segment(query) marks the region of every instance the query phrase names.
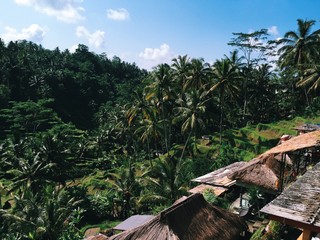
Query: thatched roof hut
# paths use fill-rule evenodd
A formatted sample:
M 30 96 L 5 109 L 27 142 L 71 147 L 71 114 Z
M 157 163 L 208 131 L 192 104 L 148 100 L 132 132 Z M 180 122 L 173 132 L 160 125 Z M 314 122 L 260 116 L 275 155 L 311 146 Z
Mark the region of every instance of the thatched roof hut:
M 270 193 L 275 193 L 280 190 L 281 170 L 281 155 L 270 154 L 268 155 L 262 155 L 248 162 L 242 167 L 228 176 L 231 180 L 236 180 L 238 185 L 250 186 L 254 186 L 258 187 L 263 190 Z M 290 158 L 286 158 L 287 163 L 290 163 Z
M 281 153 L 293 152 L 299 150 L 305 149 L 308 148 L 316 147 L 320 146 L 320 130 L 316 130 L 318 131 L 315 131 L 296 136 L 269 150 L 264 153 L 263 154 L 263 155 L 267 155 Z
M 201 194 L 193 194 L 184 200 L 176 204 L 165 210 L 148 222 L 138 228 L 132 229 L 111 237 L 110 240 L 132 240 L 136 239 L 153 240 L 178 240 L 180 239 L 187 240 L 218 239 L 238 239 L 238 238 L 242 232 L 246 231 L 247 226 L 241 218 L 234 214 L 214 206 L 205 201 L 205 200 Z
M 299 156 L 292 155 L 291 153 L 305 149 L 311 148 L 315 148 L 320 146 L 320 130 L 319 130 L 293 137 L 292 138 L 269 150 L 252 160 L 247 163 L 242 167 L 227 176 L 232 180 L 236 180 L 237 184 L 250 185 L 256 186 L 268 192 L 274 193 L 283 189 L 283 180 L 288 177 L 290 173 L 289 169 L 284 167 L 284 165 L 281 166 L 281 161 L 284 160 L 287 167 L 293 164 L 295 160 L 299 161 L 299 159 L 293 159 L 295 158 L 299 158 Z M 283 153 L 288 153 L 284 156 Z M 291 158 L 290 160 L 289 155 Z

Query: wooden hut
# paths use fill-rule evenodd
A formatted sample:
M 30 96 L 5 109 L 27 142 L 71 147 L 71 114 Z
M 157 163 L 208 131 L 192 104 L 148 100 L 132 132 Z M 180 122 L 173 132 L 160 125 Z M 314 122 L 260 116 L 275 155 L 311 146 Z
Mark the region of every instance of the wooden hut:
M 269 218 L 291 226 L 303 229 L 303 233 L 300 239 L 307 240 L 311 239 L 312 232 L 320 233 L 320 163 L 318 163 L 310 170 L 309 170 L 295 182 L 290 185 L 284 192 L 271 202 L 261 209 L 261 212 L 268 214 Z
M 282 172 L 281 161 L 281 155 L 277 154 L 270 154 L 268 155 L 262 155 L 248 162 L 240 168 L 232 173 L 228 175 L 228 178 L 236 181 L 237 185 L 246 187 L 253 186 L 257 187 L 261 190 L 268 193 L 275 194 L 280 190 L 280 183 L 282 175 L 281 170 Z M 285 172 L 285 178 L 290 174 L 290 170 L 288 168 Z M 291 162 L 288 157 L 286 161 L 288 166 Z
M 248 162 L 240 168 L 227 176 L 231 180 L 235 180 L 238 185 L 255 186 L 267 191 L 272 192 L 282 191 L 285 186 L 285 184 L 293 180 L 297 175 L 305 172 L 308 164 L 319 162 L 320 140 L 320 130 L 315 131 L 296 136 L 267 151 L 256 158 Z
M 132 229 L 111 237 L 110 240 L 133 240 L 137 239 L 152 240 L 188 240 L 217 239 L 239 239 L 241 234 L 247 230 L 247 225 L 241 218 L 234 214 L 214 206 L 205 201 L 205 200 L 201 194 L 194 194 L 163 211 L 148 222 L 138 228 Z

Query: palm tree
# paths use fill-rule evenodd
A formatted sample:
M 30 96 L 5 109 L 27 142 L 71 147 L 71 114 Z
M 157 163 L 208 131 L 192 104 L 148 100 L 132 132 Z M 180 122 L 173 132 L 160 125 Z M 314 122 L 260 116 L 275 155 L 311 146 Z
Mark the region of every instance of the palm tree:
M 157 114 L 157 118 L 152 119 L 162 123 L 163 134 L 162 139 L 165 147 L 165 151 L 168 152 L 171 144 L 171 114 L 173 106 L 174 100 L 176 97 L 175 90 L 173 85 L 172 76 L 172 70 L 168 64 L 161 64 L 151 73 L 151 78 L 153 81 L 150 85 L 145 88 L 145 98 L 150 104 L 154 106 L 153 112 L 154 110 Z
M 186 55 L 182 56 L 178 56 L 178 57 L 173 59 L 172 62 L 173 60 L 172 68 L 174 72 L 173 74 L 176 82 L 180 87 L 185 85 L 187 77 L 191 74 L 189 73 L 190 67 L 190 58 Z
M 250 88 L 248 105 L 248 109 L 256 123 L 267 121 L 266 120 L 270 119 L 270 112 L 272 104 L 271 104 L 274 100 L 275 96 L 273 87 L 271 83 L 271 80 L 274 75 L 271 70 L 272 66 L 268 64 L 261 64 L 258 68 L 254 70 L 252 74 L 254 79 L 255 79 L 254 86 Z
M 141 198 L 140 197 L 140 202 L 159 202 L 164 204 L 169 205 L 184 194 L 186 193 L 186 187 L 184 187 L 182 172 L 188 161 L 179 159 L 174 152 L 172 155 L 165 155 L 164 157 L 156 159 L 154 168 L 149 173 L 145 180 L 146 187 L 149 191 L 143 194 Z
M 68 198 L 64 188 L 52 185 L 47 185 L 43 192 L 33 193 L 29 189 L 25 189 L 25 193 L 22 195 L 14 195 L 15 206 L 11 209 L 7 210 L 0 210 L 0 214 L 8 225 L 9 231 L 21 233 L 25 238 L 22 239 L 42 239 L 55 240 L 59 237 L 67 225 L 70 215 L 80 202 L 72 198 Z
M 191 62 L 189 71 L 189 75 L 187 76 L 185 84 L 183 86 L 184 91 L 195 88 L 195 89 L 199 89 L 203 87 L 208 83 L 209 76 L 210 72 L 209 64 L 208 63 L 204 63 L 204 59 L 200 58 L 201 59 L 192 59 Z
M 222 142 L 222 134 L 223 114 L 223 110 L 225 97 L 226 95 L 231 97 L 232 98 L 236 98 L 238 94 L 239 90 L 239 89 L 236 84 L 237 81 L 241 79 L 239 72 L 236 66 L 233 65 L 230 61 L 226 59 L 221 59 L 223 60 L 218 60 L 214 63 L 212 71 L 213 71 L 213 75 L 214 83 L 212 87 L 211 87 L 209 91 L 213 91 L 217 89 L 219 90 L 219 94 L 220 116 L 220 145 Z
M 319 54 L 319 50 L 320 38 L 319 40 L 320 34 L 320 30 L 314 31 L 316 32 L 311 32 L 311 29 L 315 22 L 314 20 L 307 20 L 297 19 L 298 27 L 298 31 L 290 31 L 285 33 L 284 37 L 277 42 L 284 45 L 279 49 L 280 56 L 279 61 L 282 68 L 289 66 L 295 66 L 299 69 L 303 69 L 305 64 L 310 63 L 310 60 L 315 56 Z
M 133 162 L 133 160 L 136 156 L 128 156 L 122 159 L 122 166 L 111 170 L 107 173 L 108 183 L 112 192 L 114 196 L 114 203 L 116 208 L 121 211 L 113 213 L 116 215 L 120 215 L 121 218 L 125 218 L 129 216 L 133 212 L 137 212 L 137 203 L 140 192 L 140 186 L 142 179 L 146 173 L 140 163 Z
M 195 90 L 197 89 L 192 89 L 190 93 L 186 93 L 185 100 L 181 99 L 176 100 L 180 106 L 175 108 L 176 112 L 176 116 L 174 120 L 175 123 L 181 123 L 181 130 L 182 134 L 188 133 L 183 149 L 181 156 L 181 160 L 183 156 L 190 139 L 192 136 L 196 137 L 201 129 L 204 127 L 204 119 L 203 119 L 206 109 L 206 105 L 209 100 L 207 91 L 203 89 Z
M 315 92 L 319 89 L 320 81 L 320 66 L 319 64 L 315 64 L 315 65 L 309 67 L 304 70 L 304 74 L 303 75 L 297 83 L 297 86 L 300 87 L 309 87 L 308 92 L 314 91 Z
M 281 68 L 292 67 L 296 67 L 298 71 L 298 77 L 301 79 L 305 70 L 307 65 L 312 63 L 314 59 L 318 58 L 319 54 L 320 44 L 320 30 L 315 31 L 311 33 L 312 26 L 316 24 L 314 20 L 307 20 L 297 19 L 298 27 L 298 32 L 290 31 L 286 33 L 282 39 L 278 41 L 278 44 L 284 44 L 279 50 L 280 56 L 279 60 Z M 306 100 L 309 107 L 310 105 L 305 86 L 306 81 L 300 80 L 298 85 L 303 87 Z

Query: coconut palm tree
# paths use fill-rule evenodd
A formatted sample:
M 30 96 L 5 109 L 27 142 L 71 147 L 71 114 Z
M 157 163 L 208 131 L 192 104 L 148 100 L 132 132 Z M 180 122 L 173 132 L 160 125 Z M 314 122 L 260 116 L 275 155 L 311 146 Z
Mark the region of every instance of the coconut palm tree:
M 181 160 L 192 136 L 196 137 L 204 126 L 204 117 L 206 110 L 206 104 L 210 99 L 208 96 L 208 91 L 201 89 L 197 90 L 192 88 L 191 92 L 185 94 L 185 100 L 181 99 L 181 98 L 177 100 L 179 106 L 175 108 L 176 115 L 173 122 L 181 124 L 181 133 L 184 134 L 188 133 L 185 142 L 182 153 L 181 152 Z
M 174 90 L 173 81 L 172 70 L 168 64 L 161 64 L 151 73 L 151 78 L 153 81 L 150 85 L 145 88 L 145 95 L 146 101 L 153 105 L 154 110 L 158 117 L 153 119 L 157 121 L 162 124 L 163 133 L 162 140 L 165 147 L 165 151 L 168 152 L 171 144 L 171 118 L 174 101 L 176 97 L 175 88 Z
M 315 31 L 311 32 L 312 27 L 316 24 L 314 20 L 306 20 L 298 19 L 297 21 L 298 27 L 298 31 L 290 31 L 286 32 L 283 38 L 278 41 L 278 44 L 284 45 L 279 49 L 280 56 L 279 61 L 280 67 L 284 68 L 288 66 L 295 66 L 299 69 L 303 69 L 305 64 L 309 63 L 313 58 L 319 54 L 320 36 L 320 30 Z
M 223 113 L 224 101 L 226 96 L 233 98 L 236 98 L 240 89 L 237 86 L 237 81 L 241 79 L 241 77 L 238 70 L 236 66 L 235 66 L 227 59 L 223 59 L 221 60 L 217 60 L 214 64 L 212 69 L 213 75 L 213 85 L 210 89 L 209 91 L 211 92 L 215 90 L 219 91 L 220 118 L 220 145 L 222 141 L 222 131 L 223 117 Z
M 199 89 L 205 86 L 208 82 L 210 71 L 209 64 L 204 62 L 204 61 L 203 57 L 199 59 L 192 59 L 191 62 L 189 70 L 189 74 L 186 79 L 185 83 L 182 88 L 186 91 L 189 89 L 194 89 L 192 88 Z
M 318 64 L 316 64 L 306 68 L 303 75 L 297 83 L 297 86 L 300 87 L 309 87 L 308 92 L 314 91 L 314 92 L 318 90 L 319 89 L 320 81 L 320 65 Z
M 0 214 L 4 219 L 5 222 L 8 226 L 8 230 L 11 232 L 15 232 L 19 233 L 24 237 L 23 239 L 40 239 L 57 240 L 67 225 L 70 215 L 80 202 L 67 197 L 65 189 L 54 185 L 47 185 L 42 192 L 34 193 L 30 191 L 30 189 L 26 188 L 23 195 L 14 195 L 15 206 L 11 209 L 5 210 L 0 210 Z
M 306 85 L 308 81 L 300 80 L 303 76 L 304 71 L 308 65 L 312 63 L 314 59 L 318 58 L 319 54 L 320 44 L 320 29 L 313 32 L 311 30 L 315 24 L 315 20 L 307 20 L 297 19 L 298 27 L 298 31 L 290 31 L 286 33 L 282 39 L 278 41 L 278 44 L 284 44 L 279 50 L 280 55 L 279 60 L 280 66 L 281 68 L 294 67 L 298 70 L 298 78 L 300 78 L 298 85 L 303 87 L 306 100 L 308 106 L 310 106 L 309 99 L 307 95 L 305 83 Z

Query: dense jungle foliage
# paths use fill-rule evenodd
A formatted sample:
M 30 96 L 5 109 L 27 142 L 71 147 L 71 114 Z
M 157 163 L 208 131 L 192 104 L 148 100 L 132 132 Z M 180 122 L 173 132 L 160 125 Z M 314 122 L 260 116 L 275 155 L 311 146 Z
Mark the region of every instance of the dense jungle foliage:
M 79 45 L 74 53 L 59 49 L 49 50 L 31 42 L 23 41 L 5 43 L 0 40 L 0 239 L 81 239 L 83 235 L 80 230 L 84 226 L 123 219 L 135 213 L 155 213 L 166 207 L 185 193 L 191 185 L 191 179 L 236 161 L 246 160 L 263 151 L 264 147 L 252 147 L 251 153 L 247 152 L 246 145 L 235 141 L 231 130 L 256 125 L 262 128 L 271 122 L 293 119 L 297 116 L 315 117 L 320 109 L 319 87 L 320 79 L 320 30 L 313 31 L 314 20 L 299 20 L 297 31 L 289 31 L 278 41 L 268 41 L 267 29 L 263 29 L 249 34 L 236 33 L 229 43 L 236 50 L 210 64 L 201 59 L 192 59 L 186 55 L 174 58 L 170 64 L 160 64 L 149 72 L 115 57 L 109 59 L 107 55 L 90 52 L 87 46 Z M 264 139 L 260 137 L 257 144 L 264 142 L 266 148 L 275 145 L 275 139 Z M 245 138 L 245 130 L 236 139 Z

